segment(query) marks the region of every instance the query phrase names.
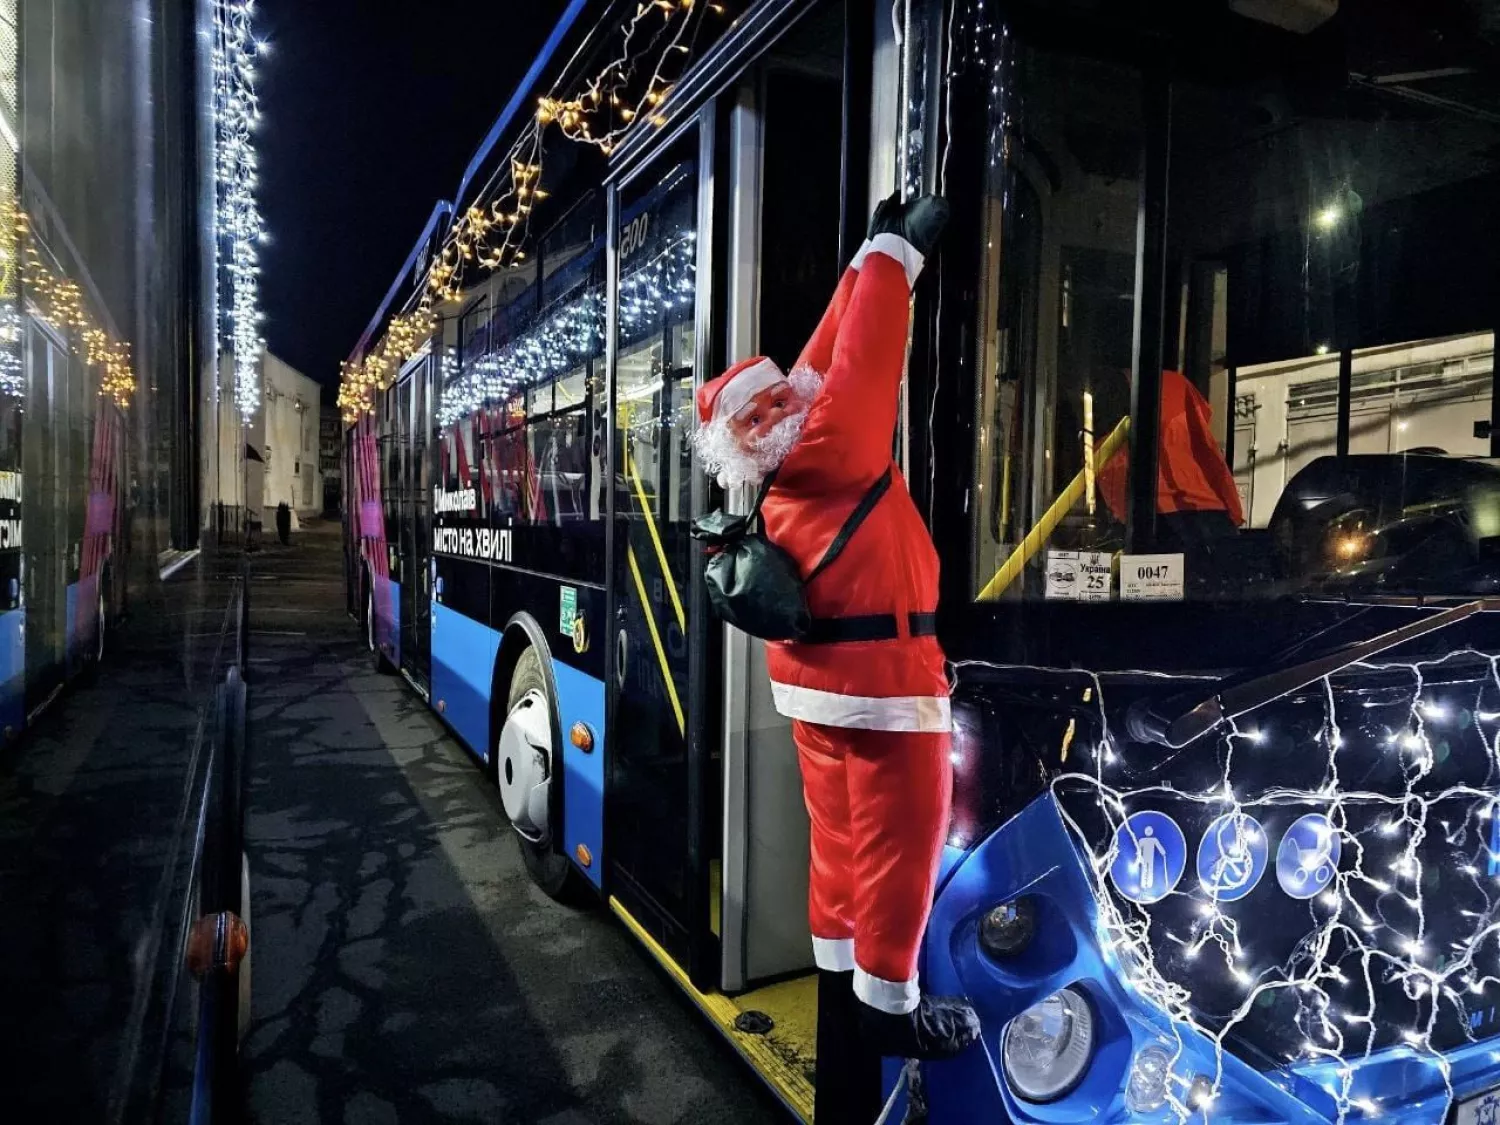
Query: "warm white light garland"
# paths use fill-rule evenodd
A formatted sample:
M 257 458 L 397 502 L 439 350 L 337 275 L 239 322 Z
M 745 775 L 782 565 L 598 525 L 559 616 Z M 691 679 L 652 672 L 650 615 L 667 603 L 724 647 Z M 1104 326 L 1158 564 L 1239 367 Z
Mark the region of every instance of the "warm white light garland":
M 553 128 L 572 141 L 612 154 L 633 129 L 663 126 L 674 83 L 697 56 L 703 42 L 730 25 L 729 5 L 719 0 L 640 0 L 614 31 L 619 53 L 589 81 L 578 83 L 571 97 L 556 85 L 538 100 L 534 118 L 526 123 L 473 204 L 456 217 L 421 280 L 420 291 L 406 311 L 393 317 L 385 339 L 344 365 L 338 402 L 346 422 L 372 411 L 376 392 L 388 385 L 411 353 L 389 338 L 419 345 L 437 325 L 435 311 L 444 303 L 461 300 L 474 275 L 519 267 L 527 258 L 525 247 L 535 206 L 550 195 L 542 185 L 545 134 Z
M 255 88 L 255 62 L 268 49 L 254 37 L 252 26 L 254 0 L 216 0 L 213 61 L 215 137 L 217 150 L 218 208 L 217 223 L 218 253 L 228 259 L 221 261 L 220 280 L 228 289 L 227 316 L 230 342 L 234 358 L 234 396 L 243 418 L 248 421 L 260 404 L 260 359 L 265 346 L 261 331 L 259 244 L 266 238 L 256 198 L 258 164 L 254 138 L 261 115 Z

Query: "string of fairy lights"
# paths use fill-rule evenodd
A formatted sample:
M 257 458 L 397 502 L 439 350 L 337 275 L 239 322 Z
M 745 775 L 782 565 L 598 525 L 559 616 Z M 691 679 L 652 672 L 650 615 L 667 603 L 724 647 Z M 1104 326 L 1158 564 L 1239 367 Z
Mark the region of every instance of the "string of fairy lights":
M 261 114 L 254 88 L 254 60 L 266 51 L 252 33 L 253 0 L 216 0 L 213 63 L 219 255 L 229 294 L 228 318 L 235 365 L 235 402 L 247 420 L 259 404 L 259 363 L 264 344 L 260 331 L 258 244 L 266 237 L 256 201 L 257 163 L 253 136 Z M 118 339 L 94 309 L 82 286 L 54 265 L 10 187 L 0 206 L 0 395 L 22 397 L 26 390 L 21 348 L 25 322 L 17 294 L 23 290 L 27 304 L 65 340 L 71 352 L 99 373 L 98 394 L 122 408 L 130 407 L 137 385 L 130 342 Z
M 19 235 L 15 221 L 0 221 L 0 396 L 19 398 L 24 392 L 23 340 L 24 334 L 20 289 L 21 262 L 18 255 Z M 18 212 L 19 173 L 18 155 L 7 147 L 0 150 L 0 213 L 8 218 Z M 18 0 L 0 0 L 0 58 L 13 57 L 19 52 L 18 31 Z M 18 105 L 19 80 L 18 67 L 0 67 L 0 95 L 8 106 Z
M 4 230 L 3 247 L 8 262 L 19 256 L 19 276 L 27 301 L 50 326 L 68 341 L 71 351 L 100 373 L 98 394 L 124 408 L 130 405 L 136 386 L 130 343 L 116 339 L 95 315 L 80 285 L 50 265 L 32 230 L 28 217 L 12 200 L 0 214 L 0 229 Z M 8 300 L 0 314 L 0 340 L 5 355 L 14 353 L 17 362 L 0 367 L 0 392 L 19 397 L 25 393 L 25 381 L 19 358 L 23 327 L 20 311 Z
M 1386 1106 L 1355 1084 L 1357 1064 L 1391 1041 L 1435 1068 L 1451 1102 L 1455 1094 L 1446 1044 L 1438 1042 L 1442 1014 L 1469 1036 L 1471 1010 L 1488 1009 L 1500 980 L 1500 863 L 1493 824 L 1500 811 L 1500 657 L 1464 648 L 1426 662 L 1356 665 L 1355 675 L 1407 678 L 1397 702 L 1380 707 L 1330 677 L 1302 694 L 1321 697 L 1322 720 L 1308 768 L 1322 777 L 1315 786 L 1254 785 L 1254 759 L 1278 738 L 1295 739 L 1300 753 L 1306 750 L 1299 731 L 1280 732 L 1243 720 L 1176 753 L 1219 764 L 1211 784 L 1184 788 L 1181 768 L 1163 781 L 1161 761 L 1148 769 L 1150 784 L 1129 783 L 1148 747 L 1127 749 L 1110 727 L 1102 677 L 1084 672 L 1101 734 L 1090 750 L 1093 770 L 1064 772 L 1050 781 L 1062 818 L 1080 845 L 1096 892 L 1098 942 L 1137 996 L 1169 1017 L 1175 1042 L 1164 1103 L 1180 1122 L 1210 1119 L 1224 1082 L 1226 1044 L 1271 996 L 1295 997 L 1296 1043 L 1284 1061 L 1316 1067 L 1339 1120 L 1381 1116 Z M 1146 904 L 1121 892 L 1116 881 L 1122 840 L 1131 840 L 1131 815 L 1154 806 L 1199 807 L 1229 829 L 1225 854 L 1266 849 L 1264 821 L 1316 809 L 1336 842 L 1325 845 L 1321 887 L 1307 898 L 1309 927 L 1285 961 L 1258 959 L 1255 914 L 1240 910 L 1202 877 L 1170 888 Z M 1444 846 L 1472 904 L 1455 905 L 1458 892 L 1448 888 L 1440 911 L 1427 900 L 1435 876 L 1423 846 Z M 1205 1019 L 1200 994 L 1215 962 L 1240 999 L 1223 1019 Z M 1482 755 L 1480 778 L 1453 779 L 1446 774 L 1461 735 Z M 1186 1069 L 1187 1036 L 1196 1033 L 1214 1049 L 1215 1073 L 1197 1076 Z M 1369 782 L 1370 762 L 1399 757 L 1400 784 L 1382 788 Z M 1164 917 L 1184 901 L 1193 920 L 1188 932 L 1174 931 Z M 1079 814 L 1078 794 L 1092 794 L 1104 829 Z M 1388 1009 L 1393 995 L 1416 1007 L 1417 1017 L 1404 1021 Z M 1178 950 L 1183 964 L 1173 969 L 1162 962 L 1162 948 Z M 1468 675 L 1451 672 L 1466 662 Z
M 265 50 L 252 33 L 253 0 L 216 0 L 213 56 L 218 251 L 228 290 L 228 321 L 235 368 L 235 404 L 247 420 L 259 405 L 259 370 L 262 351 L 258 247 L 265 235 L 256 200 L 257 160 L 253 136 L 261 115 L 254 87 L 254 62 Z M 17 272 L 28 301 L 51 326 L 68 339 L 71 350 L 99 372 L 99 394 L 124 408 L 129 406 L 137 386 L 130 343 L 116 338 L 94 313 L 81 285 L 52 266 L 34 235 L 29 218 L 14 200 L 9 200 L 0 216 L 0 250 L 11 278 L 5 290 L 12 293 Z M 0 393 L 20 396 L 25 391 L 19 351 L 23 327 L 19 306 L 12 300 L 0 304 Z
M 451 226 L 425 272 L 413 306 L 392 317 L 382 338 L 365 353 L 343 363 L 338 405 L 347 422 L 372 412 L 376 393 L 391 384 L 405 364 L 437 330 L 441 305 L 460 300 L 475 277 L 524 266 L 534 208 L 550 195 L 543 185 L 545 145 L 550 130 L 575 143 L 590 145 L 608 156 L 634 129 L 665 124 L 664 110 L 675 84 L 699 50 L 704 37 L 729 24 L 727 5 L 716 0 L 642 0 L 614 33 L 619 51 L 592 77 L 565 93 L 558 86 L 538 98 L 537 108 L 489 180 Z M 502 360 L 495 356 L 490 382 L 469 387 L 469 396 L 484 386 L 498 388 Z M 519 362 L 519 351 L 508 359 Z
M 445 427 L 488 404 L 505 401 L 529 386 L 542 384 L 573 371 L 602 353 L 605 327 L 605 295 L 597 285 L 588 286 L 542 318 L 540 322 L 497 349 L 484 351 L 454 367 L 452 380 L 447 382 L 437 418 Z M 631 270 L 620 281 L 619 321 L 622 338 L 629 340 L 643 328 L 657 325 L 676 311 L 692 308 L 696 274 L 696 232 L 682 231 L 642 265 Z
M 262 114 L 255 88 L 256 61 L 268 50 L 253 32 L 254 0 L 216 0 L 213 60 L 217 190 L 217 230 L 220 273 L 227 292 L 227 325 L 234 366 L 234 401 L 244 420 L 249 421 L 260 404 L 260 367 L 263 350 L 259 247 L 267 236 L 257 202 L 258 164 L 255 136 Z

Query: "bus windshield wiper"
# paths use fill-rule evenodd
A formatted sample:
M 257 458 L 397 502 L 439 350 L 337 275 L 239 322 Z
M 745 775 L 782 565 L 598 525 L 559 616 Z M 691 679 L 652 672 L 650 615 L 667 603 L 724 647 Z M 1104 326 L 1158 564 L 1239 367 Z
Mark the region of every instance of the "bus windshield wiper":
M 1481 599 L 1458 605 L 1366 640 L 1351 643 L 1313 659 L 1259 673 L 1245 680 L 1221 679 L 1207 698 L 1165 717 L 1146 704 L 1132 709 L 1126 718 L 1126 729 L 1133 739 L 1178 749 L 1272 701 L 1407 642 L 1438 631 L 1482 611 L 1500 609 L 1500 601 Z

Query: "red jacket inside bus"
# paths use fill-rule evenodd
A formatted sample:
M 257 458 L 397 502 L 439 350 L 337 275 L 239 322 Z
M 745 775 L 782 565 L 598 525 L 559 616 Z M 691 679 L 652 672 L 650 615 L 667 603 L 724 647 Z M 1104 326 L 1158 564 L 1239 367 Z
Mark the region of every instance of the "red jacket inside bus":
M 1157 502 L 1157 511 L 1164 514 L 1223 511 L 1237 527 L 1245 521 L 1235 480 L 1213 435 L 1211 410 L 1207 401 L 1192 383 L 1177 371 L 1163 371 L 1161 398 Z M 1129 448 L 1124 446 L 1098 472 L 1098 490 L 1111 512 L 1121 520 L 1125 519 Z

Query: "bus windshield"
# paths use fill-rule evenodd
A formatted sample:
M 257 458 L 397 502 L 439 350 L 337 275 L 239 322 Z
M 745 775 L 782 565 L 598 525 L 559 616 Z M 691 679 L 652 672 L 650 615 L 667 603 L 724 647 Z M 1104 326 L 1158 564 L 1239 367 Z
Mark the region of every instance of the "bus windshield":
M 1493 360 L 1500 280 L 1484 247 L 1495 241 L 1500 82 L 1491 45 L 1444 33 L 1436 7 L 1360 5 L 1309 36 L 1239 20 L 1233 34 L 1178 28 L 1166 63 L 1067 46 L 1045 21 L 1003 38 L 988 111 L 973 518 L 975 597 L 1001 599 L 1473 597 L 1500 591 L 1500 456 Z M 1143 283 L 1162 277 L 1160 368 L 1141 385 Z M 1146 401 L 1158 405 L 1155 484 L 1129 479 L 1147 463 L 1133 447 Z M 1164 214 L 1162 265 L 1147 276 L 1142 230 L 1145 214 Z M 1170 157 L 1156 181 L 1145 175 L 1152 139 Z M 1145 493 L 1155 502 L 1131 525 L 1130 498 Z

